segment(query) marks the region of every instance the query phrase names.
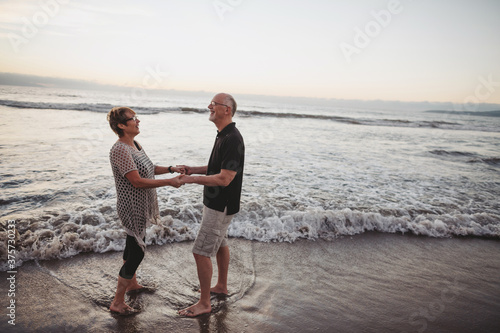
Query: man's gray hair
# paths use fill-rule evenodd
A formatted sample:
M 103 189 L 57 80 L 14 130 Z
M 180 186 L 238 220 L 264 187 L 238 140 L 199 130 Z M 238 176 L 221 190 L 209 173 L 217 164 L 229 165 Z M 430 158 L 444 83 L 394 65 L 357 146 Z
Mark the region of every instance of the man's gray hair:
M 237 104 L 235 100 L 231 95 L 227 94 L 226 95 L 226 104 L 229 104 L 231 108 L 232 112 L 232 116 L 234 116 L 237 109 Z

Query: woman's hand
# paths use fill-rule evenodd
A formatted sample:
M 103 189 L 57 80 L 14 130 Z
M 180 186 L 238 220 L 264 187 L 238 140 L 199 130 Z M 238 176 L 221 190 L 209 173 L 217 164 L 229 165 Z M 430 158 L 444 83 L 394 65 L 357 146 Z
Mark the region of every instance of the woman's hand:
M 185 166 L 184 166 L 179 165 L 175 167 L 171 167 L 171 170 L 176 173 L 185 174 L 186 174 L 186 170 Z

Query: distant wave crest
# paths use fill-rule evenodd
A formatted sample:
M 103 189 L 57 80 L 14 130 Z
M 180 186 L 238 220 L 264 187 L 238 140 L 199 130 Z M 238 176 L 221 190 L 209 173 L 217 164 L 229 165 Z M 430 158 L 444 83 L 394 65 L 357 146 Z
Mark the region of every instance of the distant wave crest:
M 296 119 L 311 119 L 326 120 L 357 125 L 380 126 L 407 127 L 417 128 L 422 127 L 427 128 L 465 130 L 472 129 L 455 122 L 439 121 L 412 121 L 401 119 L 366 119 L 346 117 L 334 115 L 309 114 L 278 112 L 270 112 L 251 110 L 238 110 L 238 115 L 244 117 L 266 117 Z M 8 100 L 0 100 L 0 105 L 16 108 L 64 110 L 100 112 L 107 113 L 114 105 L 103 103 L 55 103 L 33 102 L 27 102 Z M 180 106 L 178 107 L 152 107 L 132 106 L 130 107 L 142 114 L 153 114 L 173 112 L 198 113 L 207 113 L 207 108 L 197 108 Z M 493 131 L 489 128 L 480 128 L 481 131 Z
M 493 166 L 500 166 L 500 157 L 494 157 L 484 156 L 477 153 L 457 151 L 437 150 L 430 151 L 431 154 L 440 156 L 448 159 L 470 163 L 484 163 Z
M 461 115 L 475 116 L 490 117 L 500 117 L 500 110 L 486 111 L 476 111 L 472 112 L 464 111 L 457 111 L 437 110 L 429 110 L 425 112 L 432 113 L 450 114 Z

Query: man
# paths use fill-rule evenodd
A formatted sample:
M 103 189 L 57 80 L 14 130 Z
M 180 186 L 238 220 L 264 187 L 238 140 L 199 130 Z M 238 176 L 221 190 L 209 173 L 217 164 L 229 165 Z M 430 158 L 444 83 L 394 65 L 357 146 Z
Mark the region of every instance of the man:
M 210 293 L 227 294 L 227 281 L 229 261 L 229 250 L 227 242 L 227 230 L 233 216 L 239 211 L 244 163 L 244 154 L 245 150 L 243 138 L 232 120 L 238 106 L 230 94 L 220 93 L 215 95 L 208 107 L 210 111 L 209 120 L 216 125 L 218 132 L 210 158 L 207 166 L 195 167 L 184 166 L 186 173 L 180 180 L 184 183 L 193 183 L 204 185 L 204 205 L 202 222 L 193 247 L 193 253 L 196 262 L 201 294 L 200 299 L 196 304 L 179 311 L 180 316 L 194 317 L 211 312 Z M 218 268 L 218 282 L 212 289 L 210 286 L 213 271 L 211 257 L 216 256 Z M 202 176 L 193 176 L 193 174 L 202 174 Z

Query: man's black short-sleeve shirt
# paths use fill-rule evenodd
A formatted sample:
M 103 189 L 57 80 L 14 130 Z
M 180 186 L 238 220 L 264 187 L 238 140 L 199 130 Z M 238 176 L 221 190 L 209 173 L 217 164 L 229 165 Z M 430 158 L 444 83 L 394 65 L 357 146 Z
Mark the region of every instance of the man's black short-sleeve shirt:
M 234 122 L 225 127 L 222 131 L 218 132 L 208 164 L 207 171 L 207 175 L 219 174 L 222 169 L 236 171 L 237 173 L 231 183 L 227 187 L 217 186 L 204 186 L 204 205 L 212 209 L 223 212 L 227 206 L 227 215 L 232 215 L 238 212 L 240 208 L 240 201 L 243 175 L 245 147 L 243 139 Z

